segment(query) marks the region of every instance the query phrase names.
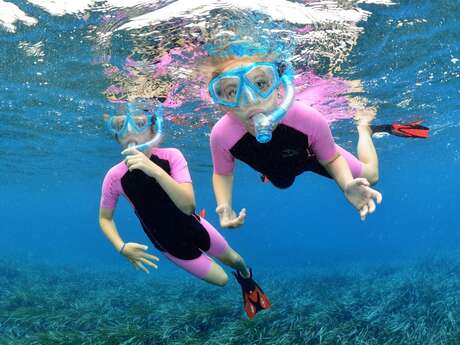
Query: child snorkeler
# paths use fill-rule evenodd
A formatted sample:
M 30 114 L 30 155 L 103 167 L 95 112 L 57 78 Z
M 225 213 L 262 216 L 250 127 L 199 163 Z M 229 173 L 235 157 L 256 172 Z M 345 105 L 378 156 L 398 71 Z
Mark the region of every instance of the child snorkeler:
M 305 104 L 294 101 L 293 74 L 286 62 L 278 60 L 281 53 L 274 53 L 247 40 L 233 36 L 225 44 L 209 45 L 207 62 L 209 75 L 208 89 L 213 102 L 219 105 L 226 114 L 215 124 L 211 131 L 210 142 L 214 169 L 213 184 L 217 205 L 216 211 L 219 216 L 221 226 L 230 228 L 239 227 L 244 223 L 247 211 L 243 208 L 237 215 L 232 207 L 233 174 L 235 159 L 243 161 L 255 170 L 262 174 L 262 178 L 279 188 L 288 188 L 293 184 L 296 177 L 307 170 L 335 180 L 347 199 L 359 212 L 362 220 L 369 214 L 374 212 L 382 197 L 380 193 L 370 187 L 378 181 L 379 175 L 377 154 L 372 141 L 373 127 L 369 124 L 376 114 L 372 111 L 362 111 L 357 120 L 359 138 L 357 147 L 358 159 L 335 143 L 326 119 L 316 110 Z M 426 137 L 429 130 L 418 123 L 404 125 L 399 124 L 375 126 L 375 129 L 397 135 Z M 279 101 L 283 89 L 283 99 Z
M 132 105 L 128 105 L 129 110 L 126 115 L 106 116 L 107 127 L 117 140 L 125 149 L 122 153 L 126 155 L 125 159 L 110 169 L 104 178 L 100 203 L 99 223 L 102 230 L 118 252 L 133 264 L 135 268 L 149 273 L 148 267 L 157 268 L 158 257 L 147 253 L 147 245 L 131 242 L 124 242 L 120 236 L 113 218 L 118 198 L 121 194 L 129 200 L 146 234 L 158 250 L 178 266 L 206 282 L 220 286 L 226 285 L 228 278 L 224 270 L 210 256 L 217 258 L 223 263 L 235 269 L 234 275 L 242 287 L 244 308 L 251 320 L 259 310 L 271 308 L 270 302 L 262 290 L 252 278 L 252 273 L 241 256 L 232 249 L 220 233 L 202 217 L 195 213 L 195 198 L 191 179 L 185 159 L 179 150 L 172 148 L 161 148 L 157 146 L 161 138 L 163 120 L 161 107 L 157 107 L 154 115 L 146 114 L 143 110 L 135 109 Z

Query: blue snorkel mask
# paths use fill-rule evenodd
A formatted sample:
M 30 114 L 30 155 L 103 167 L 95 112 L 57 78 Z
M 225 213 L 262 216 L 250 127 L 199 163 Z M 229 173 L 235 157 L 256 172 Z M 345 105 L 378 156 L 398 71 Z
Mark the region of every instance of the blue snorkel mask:
M 127 149 L 123 150 L 121 154 L 126 154 L 129 150 L 134 149 L 144 152 L 159 144 L 162 138 L 163 130 L 163 108 L 160 106 L 156 107 L 153 114 L 147 114 L 132 103 L 128 103 L 128 110 L 126 115 L 111 116 L 107 121 L 107 127 L 110 132 L 119 138 L 122 138 L 128 134 L 141 134 L 154 125 L 155 133 L 154 137 L 146 142 L 138 144 L 134 142 L 130 142 Z
M 211 80 L 208 86 L 209 93 L 215 103 L 228 107 L 234 108 L 246 103 L 254 102 L 257 98 L 267 100 L 278 88 L 282 83 L 284 90 L 284 99 L 280 105 L 269 114 L 260 113 L 253 115 L 253 121 L 256 139 L 261 143 L 266 143 L 270 141 L 272 137 L 272 132 L 275 127 L 282 119 L 290 107 L 294 99 L 294 90 L 292 72 L 285 63 L 257 62 L 247 66 L 222 73 Z

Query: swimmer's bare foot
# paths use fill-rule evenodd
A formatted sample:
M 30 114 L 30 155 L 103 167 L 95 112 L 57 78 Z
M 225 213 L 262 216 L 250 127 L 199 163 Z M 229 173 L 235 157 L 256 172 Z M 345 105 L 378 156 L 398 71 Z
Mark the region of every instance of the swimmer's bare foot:
M 348 82 L 349 88 L 350 88 L 349 92 L 354 93 L 362 93 L 363 91 L 363 86 L 361 81 L 359 80 L 351 80 L 349 81 Z
M 376 115 L 376 109 L 373 107 L 361 107 L 359 108 L 355 108 L 356 110 L 356 114 L 354 118 L 358 131 L 360 135 L 365 133 L 367 135 L 372 136 L 373 132 L 370 125 Z
M 349 97 L 350 108 L 354 110 L 355 112 L 354 120 L 357 126 L 369 126 L 372 121 L 376 115 L 376 108 L 374 107 L 367 106 L 367 100 L 364 98 L 359 96 Z M 362 87 L 361 83 L 357 83 L 356 81 L 352 81 L 351 86 L 353 92 L 362 92 Z
M 365 128 L 369 128 L 372 121 L 375 119 L 376 115 L 376 109 L 373 107 L 364 107 L 360 109 L 356 109 L 356 114 L 354 118 L 354 120 L 359 130 L 360 127 Z

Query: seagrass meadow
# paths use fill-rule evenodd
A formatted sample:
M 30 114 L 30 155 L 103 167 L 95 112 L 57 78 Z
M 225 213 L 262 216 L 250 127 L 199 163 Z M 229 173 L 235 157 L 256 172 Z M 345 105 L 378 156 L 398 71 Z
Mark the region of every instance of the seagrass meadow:
M 151 276 L 145 277 L 130 271 L 98 272 L 67 267 L 51 267 L 28 264 L 24 265 L 3 258 L 0 265 L 0 344 L 22 345 L 105 344 L 119 345 L 176 344 L 198 345 L 209 344 L 331 345 L 336 344 L 452 345 L 460 344 L 459 312 L 460 284 L 460 260 L 454 257 L 427 257 L 420 260 L 385 266 L 361 268 L 356 267 L 334 272 L 300 270 L 259 272 L 258 279 L 265 282 L 265 291 L 270 294 L 273 306 L 269 312 L 259 313 L 253 321 L 247 320 L 241 310 L 239 292 L 233 281 L 225 288 L 209 287 L 182 274 L 160 281 Z
M 0 345 L 460 345 L 460 233 L 458 224 L 460 148 L 460 0 L 451 0 L 84 0 L 0 0 Z M 187 209 L 206 210 L 206 218 L 253 270 L 254 278 L 270 299 L 273 308 L 259 312 L 252 321 L 244 313 L 241 289 L 228 266 L 221 265 L 230 278 L 224 288 L 207 284 L 176 266 L 155 248 L 136 216 L 131 199 L 124 198 L 121 179 L 104 192 L 102 185 L 111 168 L 124 160 L 119 138 L 124 132 L 156 130 L 151 116 L 161 107 L 164 114 L 162 147 L 179 149 L 187 162 L 179 164 L 185 179 L 170 181 L 176 186 L 193 180 L 194 203 L 187 190 Z M 236 213 L 246 207 L 247 215 L 240 228 L 221 227 L 212 180 L 214 168 L 210 139 L 213 126 L 223 117 L 227 108 L 217 105 L 208 78 L 215 77 L 211 62 L 219 62 L 229 50 L 268 64 L 272 82 L 285 71 L 293 80 L 295 101 L 321 120 L 325 135 L 302 133 L 302 147 L 285 148 L 286 140 L 272 140 L 285 162 L 265 159 L 271 152 L 261 151 L 259 172 L 239 160 L 232 171 L 233 148 L 218 149 L 234 175 L 231 205 Z M 335 181 L 311 172 L 288 176 L 304 163 L 306 143 L 314 154 L 320 153 L 312 142 L 327 141 L 333 158 L 335 143 L 360 159 L 354 177 L 363 176 L 370 163 L 358 148 L 364 123 L 372 118 L 372 128 L 388 129 L 371 136 L 378 158 L 378 182 L 372 187 L 384 197 L 365 221 Z M 179 241 L 191 234 L 176 227 L 183 215 L 176 208 L 170 213 L 161 211 L 154 192 L 136 206 L 145 206 L 147 218 L 168 217 L 167 237 Z M 158 270 L 152 269 L 149 275 L 134 269 L 120 250 L 120 242 L 149 246 L 147 253 L 159 257 Z M 110 214 L 116 204 L 115 225 L 122 242 L 108 240 L 100 226 L 101 208 Z M 395 125 L 402 123 L 429 127 L 428 138 L 393 136 Z M 234 86 L 245 92 L 255 88 L 252 68 L 243 74 L 232 68 Z M 284 189 L 260 181 L 266 169 L 296 182 Z M 283 82 L 270 93 L 284 103 L 291 87 Z M 259 92 L 246 101 L 264 103 L 270 96 Z M 355 185 L 345 164 L 340 169 L 351 186 Z M 101 194 L 113 196 L 112 203 L 102 207 Z M 366 148 L 371 151 L 369 131 L 365 131 Z M 123 119 L 121 129 L 107 119 Z M 127 121 L 136 114 L 138 122 Z

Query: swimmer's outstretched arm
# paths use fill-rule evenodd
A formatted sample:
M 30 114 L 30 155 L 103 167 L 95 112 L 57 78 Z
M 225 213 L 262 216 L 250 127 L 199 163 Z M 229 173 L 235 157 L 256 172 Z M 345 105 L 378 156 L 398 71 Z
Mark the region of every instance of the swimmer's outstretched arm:
M 358 178 L 354 179 L 347 162 L 339 153 L 332 160 L 326 161 L 320 161 L 320 162 L 335 180 L 344 193 L 347 199 L 360 213 L 361 220 L 365 220 L 368 213 L 373 213 L 376 208 L 376 203 L 380 204 L 383 196 L 377 191 L 371 188 L 368 180 L 364 178 Z
M 159 258 L 146 252 L 148 248 L 146 245 L 131 242 L 126 244 L 121 238 L 117 230 L 113 217 L 114 209 L 100 208 L 99 215 L 99 223 L 102 230 L 105 235 L 111 242 L 117 251 L 128 259 L 132 263 L 135 268 L 143 271 L 149 274 L 149 270 L 144 265 L 144 264 L 157 269 L 158 266 L 150 260 L 159 261 Z
M 195 198 L 192 183 L 178 183 L 158 165 L 153 162 L 143 153 L 135 149 L 130 151 L 128 156 L 126 156 L 125 161 L 130 171 L 138 169 L 142 171 L 149 176 L 156 179 L 156 180 L 178 208 L 184 213 L 190 215 L 195 212 Z
M 235 228 L 240 226 L 244 224 L 245 219 L 246 215 L 246 209 L 244 208 L 239 212 L 238 217 L 232 207 L 233 179 L 233 175 L 222 175 L 215 173 L 213 175 L 213 186 L 216 199 L 217 205 L 216 211 L 219 216 L 220 222 L 221 227 L 228 228 Z

